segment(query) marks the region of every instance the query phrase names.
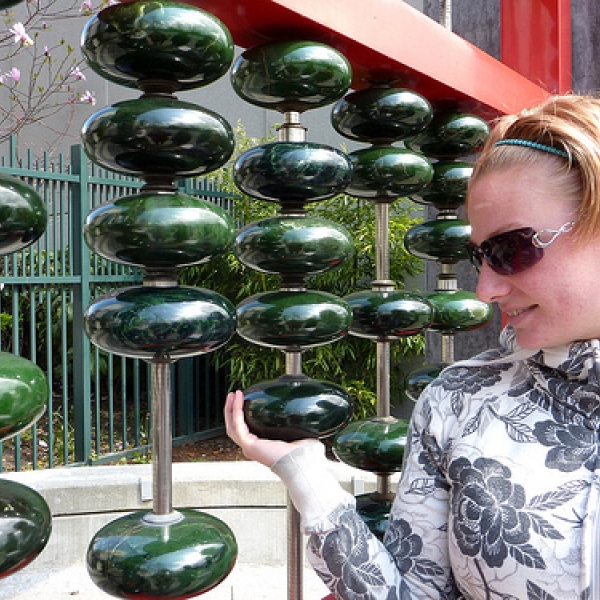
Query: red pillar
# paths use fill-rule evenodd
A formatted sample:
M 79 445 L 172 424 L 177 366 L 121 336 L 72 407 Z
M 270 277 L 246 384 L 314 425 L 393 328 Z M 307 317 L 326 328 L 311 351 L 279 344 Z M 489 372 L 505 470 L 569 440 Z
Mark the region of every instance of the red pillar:
M 571 0 L 501 0 L 501 61 L 536 84 L 552 93 L 566 92 L 572 90 Z

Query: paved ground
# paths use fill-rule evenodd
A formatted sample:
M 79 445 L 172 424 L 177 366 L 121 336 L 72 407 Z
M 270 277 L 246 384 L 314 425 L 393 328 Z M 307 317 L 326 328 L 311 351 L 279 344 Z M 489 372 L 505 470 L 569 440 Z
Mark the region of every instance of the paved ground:
M 112 597 L 99 590 L 90 579 L 84 565 L 78 565 L 61 571 L 41 573 L 34 569 L 35 561 L 23 570 L 5 578 L 0 583 L 0 600 L 108 600 Z M 287 596 L 287 573 L 285 567 L 251 567 L 244 565 L 237 565 L 229 576 L 214 589 L 197 598 L 204 600 L 285 600 Z M 303 584 L 304 588 L 303 600 L 320 600 L 328 594 L 328 590 L 310 569 L 305 570 Z

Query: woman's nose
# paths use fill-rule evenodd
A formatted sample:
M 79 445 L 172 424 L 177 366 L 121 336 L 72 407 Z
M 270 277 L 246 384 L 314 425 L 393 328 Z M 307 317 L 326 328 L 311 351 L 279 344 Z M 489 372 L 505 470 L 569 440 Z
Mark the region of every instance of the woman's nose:
M 487 263 L 483 262 L 480 270 L 479 277 L 476 289 L 476 294 L 479 300 L 490 303 L 495 302 L 507 295 L 510 291 L 511 287 L 509 277 L 495 273 Z

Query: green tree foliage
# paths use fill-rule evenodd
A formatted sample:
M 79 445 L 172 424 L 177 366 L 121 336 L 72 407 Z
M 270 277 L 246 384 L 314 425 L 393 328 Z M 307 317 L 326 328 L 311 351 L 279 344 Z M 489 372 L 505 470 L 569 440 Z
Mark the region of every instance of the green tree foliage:
M 344 195 L 340 195 L 326 201 L 307 205 L 307 212 L 344 225 L 352 234 L 355 247 L 353 258 L 334 270 L 307 278 L 307 288 L 329 292 L 341 297 L 362 289 L 368 289 L 375 276 L 375 208 L 373 202 Z M 348 335 L 343 341 L 307 350 L 303 354 L 303 371 L 310 377 L 334 382 L 343 386 L 352 394 L 360 418 L 374 414 L 376 402 L 376 343 Z M 280 277 L 257 272 L 242 265 L 231 253 L 207 264 L 186 269 L 181 273 L 181 283 L 213 289 L 237 304 L 251 295 L 277 289 Z M 237 336 L 222 351 L 230 370 L 231 389 L 244 388 L 261 381 L 274 379 L 285 372 L 285 356 L 281 351 L 257 346 Z M 406 281 L 422 271 L 422 262 L 407 252 L 403 242 L 406 231 L 417 222 L 411 202 L 399 200 L 392 205 L 389 230 L 390 246 L 390 277 L 399 289 L 403 289 Z M 222 191 L 233 195 L 233 217 L 238 227 L 277 214 L 278 205 L 252 198 L 240 192 L 233 182 L 232 167 L 232 162 L 213 175 Z M 399 400 L 405 371 L 423 354 L 424 338 L 420 335 L 403 338 L 391 344 L 391 400 Z M 267 140 L 249 139 L 242 125 L 238 124 L 237 131 L 236 157 L 248 149 Z

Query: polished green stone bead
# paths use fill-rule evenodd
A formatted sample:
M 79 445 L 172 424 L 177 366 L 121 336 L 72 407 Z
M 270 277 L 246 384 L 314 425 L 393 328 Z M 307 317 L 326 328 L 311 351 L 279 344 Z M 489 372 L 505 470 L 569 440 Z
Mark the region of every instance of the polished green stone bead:
M 356 497 L 356 510 L 369 529 L 378 539 L 382 541 L 386 531 L 389 521 L 393 500 L 391 499 L 378 498 L 376 493 L 372 494 L 362 494 Z
M 233 165 L 234 181 L 240 190 L 256 198 L 283 203 L 293 201 L 304 203 L 319 201 L 333 196 L 343 191 L 351 180 L 352 168 L 349 158 L 342 152 L 326 145 L 304 142 L 276 142 L 255 147 L 242 154 Z
M 349 195 L 367 198 L 395 198 L 416 193 L 431 181 L 433 174 L 433 167 L 426 157 L 412 151 L 391 146 L 375 146 L 354 151 L 349 154 L 353 169 L 352 179 L 346 191 Z
M 257 271 L 275 274 L 315 274 L 334 269 L 352 256 L 353 244 L 351 236 L 345 228 L 328 220 L 316 217 L 275 217 L 253 223 L 242 229 L 237 235 L 235 247 L 236 255 L 243 264 Z
M 36 191 L 19 179 L 0 173 L 0 255 L 11 254 L 28 246 L 34 242 L 44 233 L 47 223 L 47 212 L 41 198 Z
M 50 536 L 52 527 L 51 512 L 45 500 L 38 492 L 18 482 L 4 479 L 0 479 L 0 578 L 7 576 L 23 568 L 38 556 L 47 544 Z
M 275 380 L 263 382 L 254 385 L 244 391 L 244 410 L 246 421 L 251 432 L 262 438 L 291 441 L 309 438 L 323 439 L 332 436 L 348 424 L 353 414 L 353 403 L 348 393 L 341 387 L 329 382 L 314 380 L 304 375 L 284 375 Z
M 153 96 L 119 102 L 92 115 L 83 125 L 82 138 L 84 149 L 92 161 L 105 168 L 131 175 L 147 174 L 154 176 L 190 177 L 205 174 L 222 166 L 231 156 L 234 146 L 233 132 L 229 124 L 217 114 L 191 103 L 168 97 Z
M 49 390 L 46 378 L 43 372 L 37 365 L 26 359 L 7 352 L 0 352 L 0 441 L 15 435 L 37 421 L 44 412 L 49 398 Z
M 404 383 L 404 392 L 409 399 L 416 403 L 424 389 L 435 379 L 439 376 L 443 368 L 448 367 L 447 363 L 434 363 L 412 370 L 406 377 Z
M 392 417 L 375 417 L 370 419 L 354 422 L 350 424 L 335 437 L 332 449 L 336 457 L 341 461 L 355 468 L 381 474 L 397 472 L 401 470 L 405 447 L 407 443 L 408 429 L 408 422 Z
M 421 95 L 411 90 L 385 87 L 372 87 L 366 89 L 350 93 L 337 103 L 333 109 L 331 118 L 333 127 L 342 135 L 353 140 L 376 144 L 401 140 L 408 136 L 413 136 L 420 132 L 431 122 L 433 116 L 431 104 Z
M 0 10 L 5 10 L 20 3 L 24 1 L 25 0 L 1 0 L 0 3 Z
M 468 258 L 467 248 L 471 233 L 471 226 L 463 221 L 456 219 L 438 219 L 424 222 L 410 228 L 405 235 L 404 244 L 409 253 L 427 260 L 436 260 L 442 263 L 452 264 Z
M 234 45 L 228 29 L 213 15 L 185 3 L 149 0 L 118 4 L 105 8 L 89 20 L 82 33 L 81 50 L 90 67 L 102 77 L 120 85 L 143 88 L 147 85 L 168 84 L 172 90 L 186 90 L 210 84 L 228 71 L 234 56 Z
M 464 162 L 452 161 L 441 161 L 433 164 L 434 171 L 432 181 L 411 199 L 419 203 L 431 205 L 438 210 L 455 210 L 464 205 L 466 198 L 468 185 L 473 171 L 473 164 Z
M 183 286 L 165 287 L 140 286 L 117 290 L 94 301 L 87 309 L 84 316 L 84 328 L 91 341 L 101 349 L 120 355 L 134 358 L 151 359 L 157 354 L 165 353 L 174 359 L 211 352 L 226 343 L 235 331 L 235 308 L 227 299 L 210 290 Z
M 309 290 L 281 290 L 254 295 L 240 303 L 237 310 L 238 334 L 245 339 L 261 346 L 292 350 L 314 347 L 334 342 L 347 334 L 351 321 L 351 312 L 348 304 L 339 298 L 329 293 Z
M 453 114 L 441 113 L 435 115 L 430 125 L 421 133 L 405 141 L 407 147 L 431 157 L 439 159 L 450 159 L 473 153 L 482 147 L 489 134 L 489 124 L 483 119 L 474 115 L 463 113 Z
M 172 269 L 206 262 L 231 250 L 235 237 L 235 226 L 229 214 L 217 205 L 201 199 L 174 192 L 146 192 L 124 197 L 98 207 L 89 214 L 84 223 L 84 238 L 89 247 L 101 256 L 111 261 L 143 267 L 151 267 L 157 269 Z
M 424 298 L 416 294 L 402 291 L 388 291 L 364 290 L 345 297 L 352 311 L 352 324 L 350 330 L 351 335 L 370 339 L 376 341 L 384 341 L 400 337 L 415 335 L 426 329 L 433 319 L 433 306 Z
M 237 558 L 237 545 L 233 532 L 225 523 L 213 516 L 190 509 L 177 509 L 172 522 L 161 523 L 150 520 L 148 511 L 138 511 L 110 522 L 97 532 L 89 544 L 86 558 L 89 575 L 96 585 L 106 593 L 119 598 L 137 598 L 145 600 L 190 598 L 205 593 L 223 581 L 231 571 Z
M 492 317 L 492 306 L 479 300 L 473 292 L 461 290 L 452 290 L 450 291 L 438 291 L 427 294 L 428 299 L 435 307 L 434 318 L 429 329 L 450 333 L 472 330 L 484 326 Z
M 324 44 L 311 41 L 280 41 L 266 43 L 246 50 L 235 62 L 231 74 L 232 84 L 235 91 L 242 99 L 254 105 L 283 112 L 288 111 L 302 112 L 330 104 L 336 101 L 344 95 L 351 84 L 352 74 L 350 64 L 340 52 Z

